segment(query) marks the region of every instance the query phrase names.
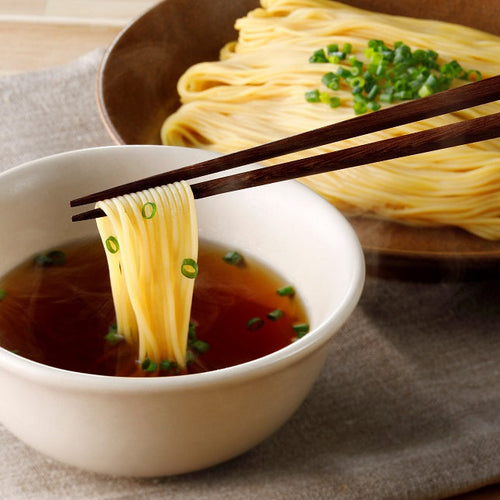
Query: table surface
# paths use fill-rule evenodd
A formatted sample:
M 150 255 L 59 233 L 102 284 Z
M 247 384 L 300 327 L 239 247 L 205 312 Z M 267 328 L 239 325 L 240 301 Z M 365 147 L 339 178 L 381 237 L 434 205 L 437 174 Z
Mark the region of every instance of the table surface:
M 0 76 L 28 71 L 43 69 L 67 63 L 94 49 L 108 46 L 119 32 L 133 19 L 157 3 L 156 0 L 0 0 Z M 493 486 L 455 497 L 455 500 L 489 500 L 500 499 L 500 485 Z

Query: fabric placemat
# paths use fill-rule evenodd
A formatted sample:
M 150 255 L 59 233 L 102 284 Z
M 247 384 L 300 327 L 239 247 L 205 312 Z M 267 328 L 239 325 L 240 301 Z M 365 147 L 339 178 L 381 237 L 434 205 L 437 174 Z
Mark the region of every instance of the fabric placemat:
M 274 436 L 240 457 L 210 469 L 176 477 L 145 479 L 107 477 L 78 470 L 50 460 L 22 443 L 0 425 L 0 498 L 7 500 L 82 499 L 299 499 L 413 499 L 442 498 L 500 481 L 500 281 L 495 279 L 469 282 L 424 283 L 392 281 L 369 277 L 356 311 L 332 341 L 328 359 L 313 390 L 295 415 Z M 103 51 L 97 50 L 63 67 L 0 78 L 1 123 L 0 171 L 38 157 L 72 149 L 113 144 L 99 118 L 95 95 L 96 73 Z

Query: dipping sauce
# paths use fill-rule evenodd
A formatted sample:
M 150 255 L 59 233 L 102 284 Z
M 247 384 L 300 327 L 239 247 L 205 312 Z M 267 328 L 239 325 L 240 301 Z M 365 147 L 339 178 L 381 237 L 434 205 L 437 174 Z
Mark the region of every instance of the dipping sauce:
M 137 361 L 137 348 L 112 335 L 115 316 L 107 263 L 101 240 L 78 243 L 37 255 L 0 279 L 0 345 L 26 358 L 55 367 L 78 372 L 105 375 L 128 376 L 164 376 L 180 374 L 179 370 L 166 364 L 151 371 Z M 247 255 L 234 253 L 211 243 L 200 241 L 198 260 L 199 272 L 195 282 L 191 317 L 190 342 L 192 358 L 186 374 L 220 369 L 253 360 L 283 348 L 307 332 L 308 328 L 305 310 L 297 294 L 281 276 Z

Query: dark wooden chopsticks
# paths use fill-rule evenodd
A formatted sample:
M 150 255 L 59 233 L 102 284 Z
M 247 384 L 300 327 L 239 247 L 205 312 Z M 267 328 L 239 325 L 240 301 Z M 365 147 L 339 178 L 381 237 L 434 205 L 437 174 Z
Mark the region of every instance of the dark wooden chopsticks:
M 171 171 L 155 175 L 85 196 L 71 201 L 73 207 L 181 180 L 187 180 L 287 154 L 436 116 L 500 99 L 500 75 L 445 91 L 420 99 L 411 101 L 283 139 L 225 155 Z M 372 163 L 499 137 L 500 133 L 500 112 L 490 115 L 349 148 L 219 178 L 190 185 L 196 199 L 235 190 Z M 73 216 L 72 221 L 78 221 L 99 217 L 105 214 L 100 209 L 95 209 Z

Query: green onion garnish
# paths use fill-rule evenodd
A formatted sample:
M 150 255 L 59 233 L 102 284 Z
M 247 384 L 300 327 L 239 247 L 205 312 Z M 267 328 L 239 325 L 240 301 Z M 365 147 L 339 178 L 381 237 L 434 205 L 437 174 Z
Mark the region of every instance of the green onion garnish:
M 190 321 L 188 332 L 188 347 L 191 351 L 187 350 L 189 351 L 193 362 L 197 354 L 201 354 L 205 352 L 210 349 L 210 345 L 208 342 L 198 339 L 196 332 L 196 327 L 194 323 Z
M 198 339 L 193 342 L 190 343 L 189 346 L 198 353 L 200 354 L 205 352 L 209 350 L 210 349 L 210 345 L 209 343 L 199 339 Z
M 49 252 L 40 254 L 35 257 L 35 264 L 40 267 L 55 267 L 64 265 L 66 262 L 66 256 L 64 252 L 58 250 L 54 250 Z
M 141 213 L 143 218 L 146 219 L 152 219 L 155 215 L 157 211 L 157 207 L 155 203 L 153 202 L 146 202 L 142 207 Z
M 382 40 L 371 39 L 364 52 L 367 60 L 365 64 L 352 55 L 352 45 L 346 42 L 341 49 L 334 43 L 327 45 L 326 50 L 318 49 L 308 60 L 313 63 L 322 63 L 329 62 L 337 65 L 336 70 L 325 73 L 320 82 L 329 90 L 325 91 L 318 89 L 305 92 L 305 97 L 308 102 L 319 102 L 327 104 L 333 108 L 340 105 L 340 101 L 329 92 L 337 90 L 342 86 L 348 86 L 354 98 L 353 108 L 356 115 L 380 109 L 382 103 L 389 103 L 426 97 L 451 87 L 453 80 L 458 79 L 475 82 L 483 77 L 478 70 L 466 70 L 455 60 L 439 65 L 437 51 L 418 49 L 412 51 L 409 46 L 400 41 L 396 42 L 391 50 Z M 347 62 L 351 67 L 346 67 Z
M 482 75 L 480 71 L 476 70 L 469 70 L 467 73 L 466 79 L 470 81 L 478 81 L 482 79 Z
M 188 278 L 193 279 L 198 275 L 198 266 L 195 260 L 191 258 L 187 258 L 185 259 L 184 259 L 181 265 L 181 271 L 184 276 Z
M 141 366 L 142 370 L 146 372 L 151 373 L 155 372 L 158 368 L 158 364 L 148 358 L 147 358 L 142 362 Z
M 118 240 L 113 236 L 111 236 L 106 239 L 105 244 L 109 252 L 113 254 L 118 252 L 119 250 L 119 245 Z
M 247 329 L 250 331 L 255 331 L 261 328 L 264 324 L 264 322 L 262 318 L 258 317 L 253 317 L 248 321 L 247 325 Z
M 351 53 L 352 49 L 352 44 L 348 43 L 344 43 L 343 47 L 342 48 L 342 53 L 343 51 L 346 55 L 347 54 Z
M 277 291 L 276 291 L 278 295 L 283 296 L 292 296 L 295 294 L 295 290 L 293 287 L 293 286 L 288 285 L 277 289 Z
M 186 353 L 186 362 L 188 365 L 192 363 L 196 360 L 197 356 L 192 350 L 187 350 Z
M 313 53 L 309 60 L 310 62 L 317 63 L 324 63 L 328 62 L 328 60 L 324 50 L 323 49 L 319 49 Z
M 6 297 L 7 293 L 8 292 L 4 289 L 0 288 L 0 302 Z
M 188 342 L 191 341 L 195 341 L 197 338 L 196 330 L 196 326 L 195 323 L 191 322 L 189 323 L 188 334 Z
M 306 91 L 305 93 L 305 97 L 306 101 L 313 103 L 314 102 L 320 102 L 320 94 L 318 89 L 313 89 L 315 90 Z
M 309 325 L 306 323 L 297 323 L 292 326 L 293 331 L 296 333 L 298 338 L 302 337 L 309 332 Z
M 160 372 L 161 371 L 163 371 L 170 372 L 172 371 L 178 374 L 179 368 L 178 364 L 174 361 L 164 360 L 162 360 L 159 365 Z
M 120 342 L 125 338 L 117 332 L 117 326 L 112 324 L 109 328 L 108 332 L 104 337 L 104 338 L 109 344 L 114 345 L 115 345 Z
M 229 264 L 233 265 L 237 265 L 241 264 L 243 260 L 243 256 L 236 251 L 228 251 L 223 257 L 223 261 Z
M 279 309 L 275 309 L 267 314 L 267 318 L 273 321 L 275 321 L 284 316 L 284 312 L 283 311 Z
M 338 90 L 340 85 L 340 80 L 339 76 L 332 72 L 329 72 L 324 74 L 321 80 L 322 83 L 328 88 L 332 90 Z M 319 95 L 318 93 L 318 97 L 319 99 Z

